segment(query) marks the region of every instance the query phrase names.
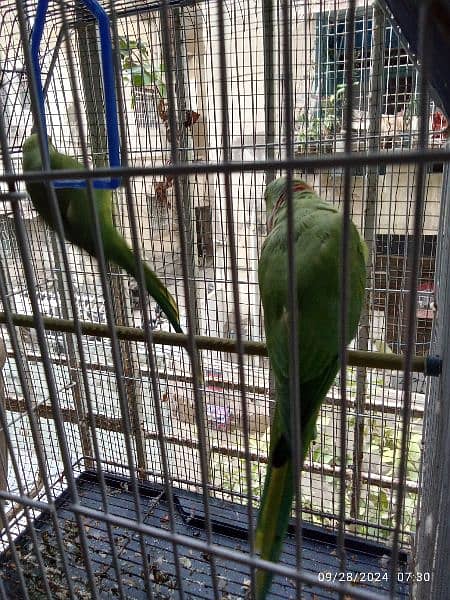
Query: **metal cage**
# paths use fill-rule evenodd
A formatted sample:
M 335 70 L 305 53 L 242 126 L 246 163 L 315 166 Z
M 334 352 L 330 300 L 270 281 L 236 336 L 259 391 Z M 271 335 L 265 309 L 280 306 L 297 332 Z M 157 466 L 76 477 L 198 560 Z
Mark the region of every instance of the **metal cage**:
M 449 451 L 446 360 L 448 328 L 448 106 L 440 106 L 427 85 L 437 67 L 426 58 L 436 12 L 427 1 L 413 27 L 403 30 L 395 4 L 349 0 L 288 2 L 270 0 L 158 1 L 99 0 L 109 20 L 122 166 L 110 168 L 98 28 L 85 1 L 50 0 L 38 57 L 42 82 L 35 79 L 30 37 L 37 11 L 37 0 L 3 0 L 0 10 L 0 145 L 1 149 L 0 288 L 4 364 L 0 392 L 0 598 L 251 598 L 255 566 L 271 568 L 276 575 L 270 598 L 446 598 L 449 555 L 447 495 Z M 273 177 L 285 172 L 302 176 L 325 198 L 353 219 L 370 249 L 365 303 L 358 335 L 347 355 L 342 347 L 340 374 L 322 406 L 313 443 L 301 479 L 301 510 L 294 514 L 281 563 L 263 565 L 254 550 L 253 526 L 266 467 L 273 403 L 257 277 L 258 256 L 267 231 L 263 188 Z M 172 333 L 159 307 L 146 293 L 143 282 L 65 242 L 62 229 L 49 230 L 32 208 L 23 182 L 39 178 L 53 183 L 65 175 L 47 170 L 40 174 L 22 173 L 22 144 L 34 123 L 42 137 L 45 127 L 56 148 L 83 161 L 85 169 L 69 177 L 86 180 L 90 199 L 94 180 L 119 176 L 122 186 L 113 191 L 115 223 L 139 257 L 148 261 L 178 300 L 186 335 Z M 46 123 L 36 90 L 42 84 Z

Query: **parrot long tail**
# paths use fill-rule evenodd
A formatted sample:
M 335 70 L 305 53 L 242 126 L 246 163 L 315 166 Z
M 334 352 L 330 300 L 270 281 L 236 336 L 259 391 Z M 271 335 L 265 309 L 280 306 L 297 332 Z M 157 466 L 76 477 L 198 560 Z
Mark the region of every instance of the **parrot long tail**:
M 146 287 L 148 294 L 158 303 L 177 333 L 183 333 L 179 320 L 179 314 L 178 307 L 173 297 L 155 273 L 150 268 L 143 260 L 143 268 Z M 138 279 L 138 269 L 135 256 L 131 249 L 121 235 L 115 230 L 108 231 L 107 235 L 103 235 L 103 240 L 105 251 L 105 258 L 119 266 L 136 279 Z
M 271 432 L 271 443 L 266 477 L 256 529 L 256 545 L 262 559 L 278 562 L 287 530 L 295 491 L 294 484 L 295 480 L 290 442 L 287 439 L 282 416 L 283 407 L 289 406 L 289 395 L 283 385 L 277 384 L 277 398 Z M 337 373 L 339 362 L 336 356 L 317 377 L 303 384 L 301 388 L 301 399 L 309 409 L 308 414 L 304 416 L 301 432 L 302 453 L 300 459 L 300 467 L 302 468 L 312 440 L 315 436 L 315 427 L 321 404 Z M 270 588 L 273 575 L 268 571 L 256 570 L 256 600 L 264 600 Z
M 294 492 L 293 485 L 292 459 L 288 455 L 281 466 L 274 466 L 273 459 L 269 462 L 260 511 L 256 531 L 256 546 L 262 559 L 277 562 L 280 556 L 290 517 Z M 264 600 L 270 588 L 274 573 L 257 569 L 256 574 L 256 587 L 255 594 L 256 600 Z
M 282 407 L 284 402 L 289 403 L 289 395 L 282 387 L 277 385 L 277 400 L 271 428 L 271 439 L 266 476 L 256 528 L 255 537 L 256 548 L 262 559 L 278 563 L 287 529 L 292 507 L 294 493 L 292 451 L 283 426 Z M 257 569 L 256 574 L 256 587 L 255 594 L 256 600 L 264 600 L 270 588 L 273 577 L 271 572 Z

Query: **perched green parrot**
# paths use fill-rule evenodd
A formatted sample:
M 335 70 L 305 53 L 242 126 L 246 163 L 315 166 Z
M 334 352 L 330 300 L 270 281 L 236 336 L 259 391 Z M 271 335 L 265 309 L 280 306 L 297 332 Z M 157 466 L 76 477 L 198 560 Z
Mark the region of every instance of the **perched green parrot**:
M 292 185 L 294 220 L 295 259 L 298 313 L 299 372 L 294 374 L 300 382 L 301 451 L 300 462 L 302 466 L 312 440 L 315 436 L 315 425 L 321 404 L 339 370 L 340 275 L 342 270 L 340 261 L 343 218 L 341 213 L 319 197 L 307 183 L 294 179 Z M 289 393 L 289 349 L 290 327 L 289 308 L 287 212 L 287 179 L 279 178 L 269 184 L 265 193 L 268 234 L 262 248 L 258 271 L 268 353 L 275 380 L 276 404 L 272 423 L 268 465 L 256 530 L 256 545 L 262 559 L 275 562 L 279 560 L 290 517 L 295 489 L 295 477 L 293 471 L 292 415 Z M 367 247 L 351 222 L 349 240 L 350 287 L 346 344 L 355 336 L 364 299 L 366 273 Z M 263 600 L 270 589 L 272 574 L 258 569 L 256 576 L 256 599 Z
M 94 238 L 94 225 L 89 204 L 87 189 L 57 188 L 56 194 L 67 240 L 81 248 L 92 256 L 96 256 Z M 94 194 L 100 227 L 105 259 L 119 266 L 132 276 L 137 279 L 137 266 L 135 257 L 131 249 L 113 224 L 112 207 L 112 190 L 94 189 Z M 147 264 L 143 263 L 144 276 L 147 290 L 165 313 L 176 332 L 182 333 L 177 305 L 172 296 L 160 280 Z M 34 207 L 47 224 L 54 230 L 55 226 L 52 215 L 48 187 L 41 181 L 27 183 L 27 189 Z M 25 172 L 43 170 L 37 133 L 32 133 L 23 143 L 23 168 Z M 84 169 L 83 165 L 73 158 L 58 152 L 49 140 L 50 167 L 55 170 L 64 169 Z

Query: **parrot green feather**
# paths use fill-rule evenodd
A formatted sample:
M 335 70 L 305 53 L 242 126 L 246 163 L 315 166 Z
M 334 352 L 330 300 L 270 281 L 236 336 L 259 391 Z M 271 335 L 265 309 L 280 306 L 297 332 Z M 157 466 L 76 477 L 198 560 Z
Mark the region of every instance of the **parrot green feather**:
M 94 224 L 90 209 L 88 193 L 85 189 L 59 188 L 55 190 L 64 228 L 65 238 L 91 255 L 96 257 Z M 112 190 L 95 189 L 93 193 L 96 205 L 105 259 L 119 266 L 136 279 L 138 278 L 138 267 L 135 256 L 129 246 L 114 225 L 112 211 Z M 146 289 L 159 305 L 176 331 L 182 333 L 177 304 L 165 286 L 144 261 L 143 267 Z M 34 207 L 47 224 L 54 230 L 56 229 L 52 214 L 48 186 L 43 181 L 27 182 L 27 189 Z M 23 172 L 43 170 L 38 135 L 34 133 L 25 140 L 23 147 Z M 75 169 L 84 169 L 83 165 L 73 158 L 58 152 L 49 140 L 50 166 L 52 170 Z
M 342 226 L 342 214 L 320 198 L 308 184 L 299 180 L 292 180 L 295 257 L 297 284 L 299 362 L 300 412 L 302 453 L 298 461 L 302 467 L 315 433 L 315 426 L 321 405 L 339 370 L 340 261 Z M 292 420 L 289 392 L 289 340 L 290 336 L 288 266 L 287 217 L 287 179 L 280 178 L 267 185 L 265 198 L 268 217 L 268 235 L 262 248 L 258 271 L 268 353 L 275 380 L 276 404 L 271 430 L 268 464 L 255 535 L 257 549 L 263 559 L 275 562 L 279 560 L 290 517 L 295 489 L 295 481 L 291 424 Z M 356 334 L 364 297 L 366 273 L 367 248 L 351 222 L 349 240 L 350 286 L 346 343 L 350 342 Z M 255 595 L 257 600 L 264 600 L 270 590 L 272 574 L 264 570 L 257 570 Z

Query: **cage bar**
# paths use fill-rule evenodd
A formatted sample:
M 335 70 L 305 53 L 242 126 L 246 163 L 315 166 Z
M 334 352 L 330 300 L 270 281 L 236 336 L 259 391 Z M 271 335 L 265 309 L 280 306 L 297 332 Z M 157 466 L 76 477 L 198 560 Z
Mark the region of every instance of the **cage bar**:
M 255 569 L 265 567 L 276 573 L 270 598 L 370 598 L 445 597 L 448 565 L 447 480 L 446 389 L 448 178 L 448 114 L 432 99 L 436 65 L 427 58 L 425 40 L 438 17 L 425 6 L 415 26 L 423 48 L 412 53 L 402 22 L 396 22 L 384 3 L 348 0 L 291 2 L 266 0 L 158 1 L 100 0 L 111 22 L 122 167 L 108 166 L 103 88 L 96 26 L 81 2 L 50 1 L 41 47 L 47 130 L 57 150 L 79 159 L 81 168 L 53 172 L 45 160 L 43 171 L 23 173 L 22 146 L 40 112 L 28 45 L 37 2 L 33 0 L 6 0 L 0 9 L 0 325 L 5 351 L 0 401 L 0 588 L 3 597 L 237 598 L 253 597 Z M 258 261 L 266 235 L 265 186 L 280 174 L 303 179 L 355 224 L 369 247 L 366 302 L 356 340 L 340 347 L 341 370 L 324 401 L 317 422 L 317 435 L 304 465 L 281 562 L 265 564 L 255 550 L 254 527 L 267 466 L 274 401 L 258 284 Z M 68 178 L 85 181 L 97 260 L 64 239 L 65 210 L 52 183 Z M 102 241 L 96 179 L 118 177 L 123 185 L 111 193 L 115 224 L 136 256 L 136 278 L 109 263 Z M 184 334 L 173 333 L 161 307 L 146 292 L 143 262 L 148 263 L 178 302 Z M 56 224 L 54 230 L 45 225 L 32 206 L 24 185 L 39 181 L 48 183 L 50 210 Z M 296 286 L 291 276 L 292 331 L 296 331 Z M 344 234 L 342 280 L 348 279 L 347 238 Z M 293 227 L 290 221 L 290 270 L 295 273 Z M 298 346 L 293 338 L 289 358 L 298 367 Z M 344 288 L 340 327 L 345 328 L 347 296 Z M 300 446 L 298 418 L 293 418 L 294 446 Z M 292 398 L 298 396 L 298 380 L 292 379 Z

